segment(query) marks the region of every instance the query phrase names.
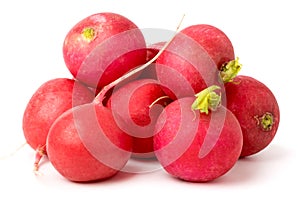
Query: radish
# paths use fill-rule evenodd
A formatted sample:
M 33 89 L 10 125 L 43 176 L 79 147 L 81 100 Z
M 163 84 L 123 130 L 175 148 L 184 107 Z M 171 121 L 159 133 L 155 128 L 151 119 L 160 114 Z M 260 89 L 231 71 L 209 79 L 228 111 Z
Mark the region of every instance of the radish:
M 162 107 L 166 105 L 170 99 L 165 95 L 161 87 L 158 82 L 150 79 L 142 79 L 134 81 L 123 86 L 114 92 L 113 92 L 112 96 L 108 102 L 108 107 L 111 108 L 112 112 L 116 119 L 120 118 L 122 119 L 117 120 L 117 123 L 120 128 L 133 137 L 133 156 L 141 158 L 153 157 L 153 135 L 154 127 L 156 120 L 162 109 Z M 159 104 L 162 105 L 161 109 L 154 106 Z
M 87 17 L 76 24 L 68 33 L 65 38 L 63 46 L 63 54 L 66 65 L 74 77 L 79 80 L 90 86 L 101 88 L 120 77 L 130 70 L 146 62 L 146 44 L 142 33 L 133 22 L 121 15 L 114 13 L 98 13 Z
M 269 145 L 275 136 L 279 125 L 280 119 L 280 113 L 279 106 L 275 97 L 271 90 L 267 86 L 261 82 L 251 77 L 239 75 L 235 78 L 233 82 L 226 83 L 225 88 L 227 100 L 227 107 L 234 113 L 242 127 L 244 144 L 243 143 L 243 148 L 241 153 L 241 157 L 248 156 L 258 153 Z
M 213 91 L 220 88 L 216 86 L 212 86 L 199 93 L 196 102 L 194 97 L 187 97 L 176 100 L 167 106 L 158 118 L 155 130 L 154 141 L 154 145 L 155 155 L 166 171 L 173 176 L 186 181 L 195 182 L 204 182 L 213 180 L 223 175 L 231 169 L 237 161 L 241 152 L 242 146 L 242 133 L 241 128 L 235 116 L 227 109 L 223 106 L 219 105 L 220 101 L 220 97 Z M 201 112 L 197 112 L 193 109 L 199 109 Z
M 191 96 L 212 85 L 219 84 L 219 72 L 229 61 L 234 60 L 234 50 L 231 42 L 227 36 L 219 29 L 210 25 L 200 24 L 191 26 L 190 26 L 182 30 L 174 39 L 172 43 L 156 61 L 156 67 L 157 77 L 160 82 L 171 90 L 175 94 L 170 94 L 166 92 L 168 95 L 174 99 L 187 96 Z
M 39 154 L 46 154 L 46 147 L 45 149 L 47 135 L 50 128 L 53 122 L 64 112 L 74 106 L 75 106 L 91 102 L 94 99 L 91 91 L 83 85 L 77 81 L 71 79 L 65 78 L 57 78 L 48 81 L 43 84 L 38 88 L 29 101 L 24 112 L 22 126 L 24 135 L 27 142 L 33 149 L 37 150 L 37 157 L 39 157 Z M 38 159 L 35 164 L 37 165 Z
M 117 126 L 110 110 L 102 105 L 91 103 L 72 108 L 64 113 L 55 121 L 50 130 L 47 140 L 47 151 L 49 160 L 55 168 L 62 176 L 71 181 L 80 182 L 88 182 L 106 179 L 111 177 L 121 170 L 129 159 L 131 154 L 132 143 L 131 138 L 121 130 Z

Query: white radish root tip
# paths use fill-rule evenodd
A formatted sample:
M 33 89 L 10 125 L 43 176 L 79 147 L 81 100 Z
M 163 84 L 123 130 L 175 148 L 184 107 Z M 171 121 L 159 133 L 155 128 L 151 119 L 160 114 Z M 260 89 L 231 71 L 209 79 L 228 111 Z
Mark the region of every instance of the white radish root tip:
M 18 152 L 24 147 L 25 147 L 26 144 L 27 146 L 27 142 L 26 142 L 22 144 L 13 151 L 7 155 L 1 156 L 0 155 L 0 160 L 4 160 L 9 158 L 13 156 Z

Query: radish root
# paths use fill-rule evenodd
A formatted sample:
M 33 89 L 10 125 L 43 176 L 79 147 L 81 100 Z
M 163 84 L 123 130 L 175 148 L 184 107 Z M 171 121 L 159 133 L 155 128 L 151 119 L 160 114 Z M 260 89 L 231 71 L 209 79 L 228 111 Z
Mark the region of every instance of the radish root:
M 160 100 L 165 99 L 172 99 L 168 96 L 162 96 L 158 98 L 149 105 L 149 108 L 153 108 L 151 107 L 160 101 Z
M 39 171 L 39 164 L 41 160 L 46 154 L 46 145 L 42 145 L 44 146 L 39 146 L 36 150 L 35 160 L 34 165 L 33 172 L 37 175 L 41 175 L 41 173 Z
M 0 160 L 4 160 L 9 158 L 13 156 L 18 152 L 26 145 L 27 145 L 27 142 L 26 142 L 22 144 L 18 147 L 12 152 L 10 154 L 6 155 L 0 157 Z

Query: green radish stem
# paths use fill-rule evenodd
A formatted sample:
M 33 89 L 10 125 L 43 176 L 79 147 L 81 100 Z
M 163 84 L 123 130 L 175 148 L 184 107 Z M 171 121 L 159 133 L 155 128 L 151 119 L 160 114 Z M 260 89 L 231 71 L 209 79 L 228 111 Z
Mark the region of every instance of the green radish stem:
M 237 75 L 241 69 L 242 65 L 242 64 L 239 63 L 239 57 L 238 57 L 234 60 L 230 61 L 222 66 L 220 70 L 220 76 L 223 82 L 223 83 L 232 82 L 233 80 Z
M 174 34 L 171 38 L 160 50 L 153 58 L 143 65 L 139 67 L 138 67 L 122 76 L 109 84 L 103 87 L 101 91 L 99 93 L 94 100 L 94 103 L 102 103 L 103 99 L 105 98 L 105 94 L 112 88 L 121 82 L 133 75 L 143 70 L 153 63 L 162 53 L 169 45 L 173 40 L 177 34 L 179 30 L 185 15 L 183 15 L 183 16 L 180 21 L 180 22 L 177 27 Z
M 85 28 L 84 28 L 82 32 L 81 33 L 81 34 L 84 39 L 85 40 L 89 42 L 91 42 L 96 37 L 96 33 L 94 29 L 89 27 Z
M 191 107 L 193 111 L 195 110 L 199 110 L 201 114 L 202 113 L 208 114 L 209 110 L 215 111 L 220 105 L 221 100 L 221 96 L 214 91 L 220 89 L 220 87 L 215 85 L 213 85 L 209 87 L 200 92 L 195 95 L 196 99 L 193 103 Z
M 255 116 L 255 118 L 257 121 L 257 125 L 262 127 L 261 128 L 265 131 L 269 131 L 272 130 L 273 125 L 274 123 L 274 119 L 272 114 L 268 112 L 266 112 L 263 116 L 259 117 L 260 116 Z

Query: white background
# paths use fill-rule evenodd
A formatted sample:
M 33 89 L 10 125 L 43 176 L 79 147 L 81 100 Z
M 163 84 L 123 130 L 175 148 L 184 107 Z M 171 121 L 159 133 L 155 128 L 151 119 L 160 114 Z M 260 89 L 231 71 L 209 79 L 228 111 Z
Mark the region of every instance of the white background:
M 188 0 L 180 1 L 155 0 L 149 1 L 117 0 L 113 1 L 95 0 L 64 0 L 60 1 L 20 0 L 0 1 L 0 4 L 0 125 L 0 199 L 44 199 L 65 198 L 104 199 L 161 199 L 165 198 L 172 199 L 252 199 L 277 198 L 299 199 L 298 183 L 300 166 L 299 151 L 299 102 L 298 97 L 300 68 L 299 64 L 300 50 L 299 9 L 297 1 L 288 0 L 260 1 L 235 1 L 231 0 L 223 1 L 194 1 Z M 34 151 L 27 145 L 12 156 L 3 158 L 25 142 L 22 131 L 22 117 L 25 107 L 31 96 L 41 84 L 53 78 L 60 77 L 71 77 L 64 63 L 62 55 L 62 44 L 65 36 L 71 27 L 80 20 L 94 13 L 107 11 L 121 14 L 129 18 L 141 28 L 160 28 L 174 30 L 183 14 L 187 14 L 181 28 L 194 24 L 205 23 L 213 25 L 224 31 L 231 40 L 243 66 L 241 73 L 252 76 L 269 86 L 277 98 L 281 111 L 281 120 L 279 129 L 274 140 L 265 150 L 254 156 L 239 161 L 230 172 L 215 181 L 207 183 L 188 183 L 172 178 L 162 170 L 144 174 L 129 174 L 121 173 L 111 179 L 102 182 L 91 184 L 77 184 L 66 180 L 58 174 L 47 160 L 43 161 L 40 171 L 43 175 L 35 176 L 32 172 L 32 166 L 34 158 Z

